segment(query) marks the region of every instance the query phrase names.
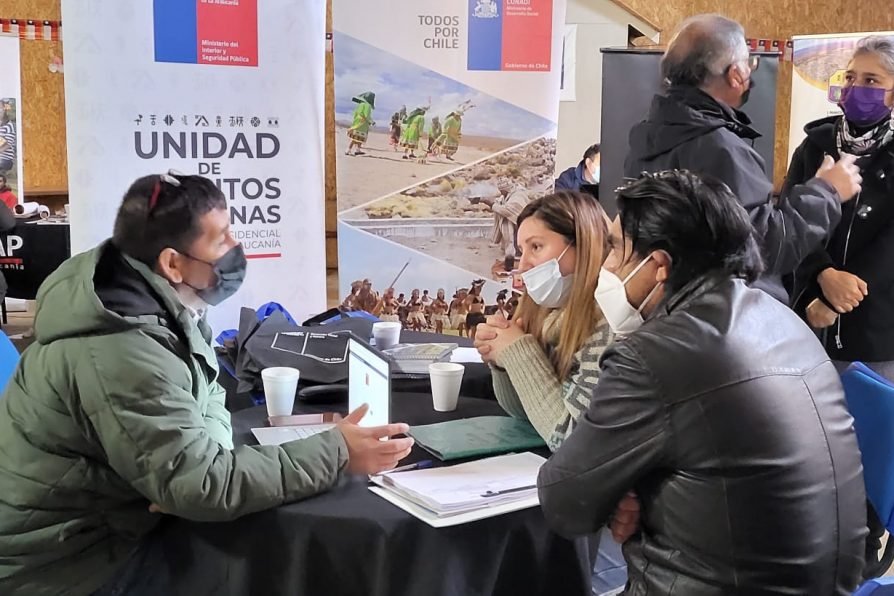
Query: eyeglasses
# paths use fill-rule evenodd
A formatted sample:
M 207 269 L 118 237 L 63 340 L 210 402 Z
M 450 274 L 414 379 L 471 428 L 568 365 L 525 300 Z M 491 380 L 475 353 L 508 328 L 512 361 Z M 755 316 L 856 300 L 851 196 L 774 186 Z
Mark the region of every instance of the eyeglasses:
M 157 205 L 162 189 L 162 183 L 165 183 L 177 188 L 181 186 L 180 180 L 176 176 L 182 176 L 182 174 L 176 170 L 170 169 L 167 173 L 159 175 L 159 176 L 155 183 L 148 205 L 148 212 L 150 215 Z
M 724 71 L 724 75 L 728 74 L 731 69 L 735 66 L 742 63 L 747 63 L 751 73 L 755 72 L 759 69 L 761 56 L 757 55 L 750 55 L 746 60 L 741 61 L 728 65 Z
M 748 65 L 751 71 L 754 72 L 758 70 L 760 65 L 761 59 L 760 55 L 750 55 L 748 61 Z

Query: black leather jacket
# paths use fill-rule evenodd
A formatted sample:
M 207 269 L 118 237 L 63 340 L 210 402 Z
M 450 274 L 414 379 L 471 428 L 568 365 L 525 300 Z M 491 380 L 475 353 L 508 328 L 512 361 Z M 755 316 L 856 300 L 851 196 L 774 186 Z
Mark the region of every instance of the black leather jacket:
M 700 596 L 782 594 L 821 596 L 853 593 L 865 562 L 866 508 L 860 455 L 838 375 L 815 336 L 795 314 L 763 292 L 747 288 L 744 282 L 718 274 L 698 279 L 666 301 L 640 329 L 609 347 L 602 358 L 602 372 L 589 409 L 565 443 L 541 469 L 539 480 L 541 507 L 552 526 L 566 537 L 593 533 L 606 523 L 625 492 L 635 490 L 642 504 L 641 531 L 624 545 L 630 579 L 626 594 Z

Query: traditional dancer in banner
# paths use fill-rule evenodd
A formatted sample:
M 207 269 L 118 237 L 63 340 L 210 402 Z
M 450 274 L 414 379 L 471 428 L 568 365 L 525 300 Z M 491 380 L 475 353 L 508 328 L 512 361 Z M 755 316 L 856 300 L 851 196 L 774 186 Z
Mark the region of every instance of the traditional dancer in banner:
M 351 283 L 351 289 L 349 294 L 343 301 L 340 308 L 345 311 L 352 311 L 356 310 L 355 303 L 358 294 L 362 286 L 362 280 L 356 280 Z
M 353 121 L 351 126 L 346 133 L 351 141 L 345 155 L 365 155 L 361 150 L 362 146 L 367 140 L 370 127 L 376 123 L 372 119 L 372 112 L 375 108 L 375 92 L 368 91 L 352 98 L 352 101 L 358 104 L 353 113 Z
M 432 313 L 432 323 L 434 324 L 436 333 L 441 334 L 443 333 L 444 329 L 450 327 L 450 319 L 447 315 L 449 306 L 445 299 L 445 290 L 440 288 L 437 292 L 437 297 L 432 303 L 431 307 Z
M 458 289 L 449 307 L 449 312 L 451 327 L 457 330 L 460 336 L 465 335 L 466 329 L 466 319 L 468 312 L 468 308 L 465 303 L 469 290 L 465 288 Z
M 433 148 L 433 155 L 444 155 L 448 160 L 453 161 L 453 156 L 457 152 L 461 138 L 462 116 L 462 111 L 454 111 L 448 115 L 443 125 L 443 129 L 442 133 L 437 140 Z
M 423 310 L 422 302 L 420 296 L 420 292 L 417 288 L 412 291 L 411 297 L 408 303 L 409 313 L 407 320 L 407 326 L 411 328 L 415 331 L 422 331 L 423 328 L 427 326 L 427 322 Z
M 483 279 L 473 280 L 471 290 L 466 298 L 465 303 L 468 309 L 468 313 L 466 317 L 466 325 L 468 336 L 473 340 L 475 339 L 478 325 L 487 321 L 484 314 L 485 302 L 481 295 L 481 291 L 485 282 Z
M 442 127 L 438 116 L 433 116 L 431 124 L 429 131 L 427 154 L 431 154 L 433 147 L 435 143 L 442 133 Z
M 430 106 L 430 101 L 428 106 L 421 106 L 413 110 L 404 121 L 405 126 L 401 139 L 401 146 L 405 149 L 403 159 L 416 159 L 415 151 L 418 147 L 420 139 L 424 131 L 425 123 L 425 114 Z
M 389 144 L 393 147 L 394 151 L 398 151 L 400 143 L 402 128 L 402 121 L 407 117 L 407 110 L 405 105 L 401 107 L 400 111 L 394 113 L 391 119 Z
M 494 314 L 502 316 L 505 320 L 511 320 L 511 313 L 509 308 L 507 305 L 507 300 L 508 290 L 503 289 L 497 294 L 496 301 L 496 308 Z
M 373 312 L 381 321 L 394 322 L 400 322 L 400 318 L 398 312 L 399 304 L 394 294 L 394 287 L 385 290 L 381 298 L 375 308 Z

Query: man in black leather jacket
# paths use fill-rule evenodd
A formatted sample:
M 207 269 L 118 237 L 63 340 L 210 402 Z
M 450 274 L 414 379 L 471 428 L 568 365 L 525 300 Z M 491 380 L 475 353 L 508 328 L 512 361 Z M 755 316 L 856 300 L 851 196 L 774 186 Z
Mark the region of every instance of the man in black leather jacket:
M 802 260 L 823 244 L 842 216 L 839 201 L 850 200 L 859 190 L 860 177 L 851 157 L 834 164 L 830 158 L 823 164 L 815 177 L 796 187 L 776 203 L 772 197 L 773 185 L 767 175 L 764 160 L 753 148 L 753 140 L 761 136 L 751 125 L 749 117 L 739 110 L 747 99 L 751 86 L 752 72 L 760 62 L 751 61 L 742 25 L 719 15 L 699 15 L 686 21 L 672 40 L 662 61 L 662 74 L 670 86 L 665 94 L 655 96 L 647 119 L 634 127 L 630 134 L 630 150 L 625 163 L 625 176 L 634 178 L 643 172 L 655 172 L 676 168 L 713 176 L 726 184 L 749 213 L 766 265 L 766 271 L 754 284 L 787 304 L 788 296 L 781 277 L 792 273 Z
M 541 469 L 538 483 L 542 508 L 553 528 L 567 537 L 598 532 L 627 493 L 634 491 L 641 505 L 639 529 L 623 546 L 630 576 L 626 594 L 713 596 L 736 594 L 800 594 L 818 596 L 851 594 L 861 577 L 867 529 L 861 459 L 838 374 L 814 335 L 794 313 L 765 293 L 746 285 L 761 272 L 761 260 L 747 214 L 725 185 L 684 171 L 644 176 L 618 192 L 619 215 L 613 224 L 611 253 L 600 276 L 597 300 L 610 325 L 622 335 L 601 358 L 602 372 L 589 409 L 565 443 Z

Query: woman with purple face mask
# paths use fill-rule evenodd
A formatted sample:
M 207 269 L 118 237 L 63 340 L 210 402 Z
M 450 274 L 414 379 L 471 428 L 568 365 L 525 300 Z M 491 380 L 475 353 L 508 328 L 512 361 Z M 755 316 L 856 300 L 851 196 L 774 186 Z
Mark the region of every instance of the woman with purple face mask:
M 842 205 L 842 218 L 825 248 L 814 253 L 802 263 L 796 275 L 793 293 L 795 310 L 817 331 L 832 361 L 841 371 L 854 361 L 862 361 L 882 376 L 894 380 L 894 242 L 894 87 L 894 37 L 871 36 L 860 41 L 847 68 L 845 85 L 838 100 L 844 116 L 825 118 L 806 125 L 807 137 L 793 156 L 783 192 L 813 176 L 825 159 L 836 159 L 842 154 L 856 155 L 863 179 L 862 191 L 854 200 Z M 871 536 L 867 549 L 867 577 L 874 573 L 872 562 L 884 529 L 870 521 Z

